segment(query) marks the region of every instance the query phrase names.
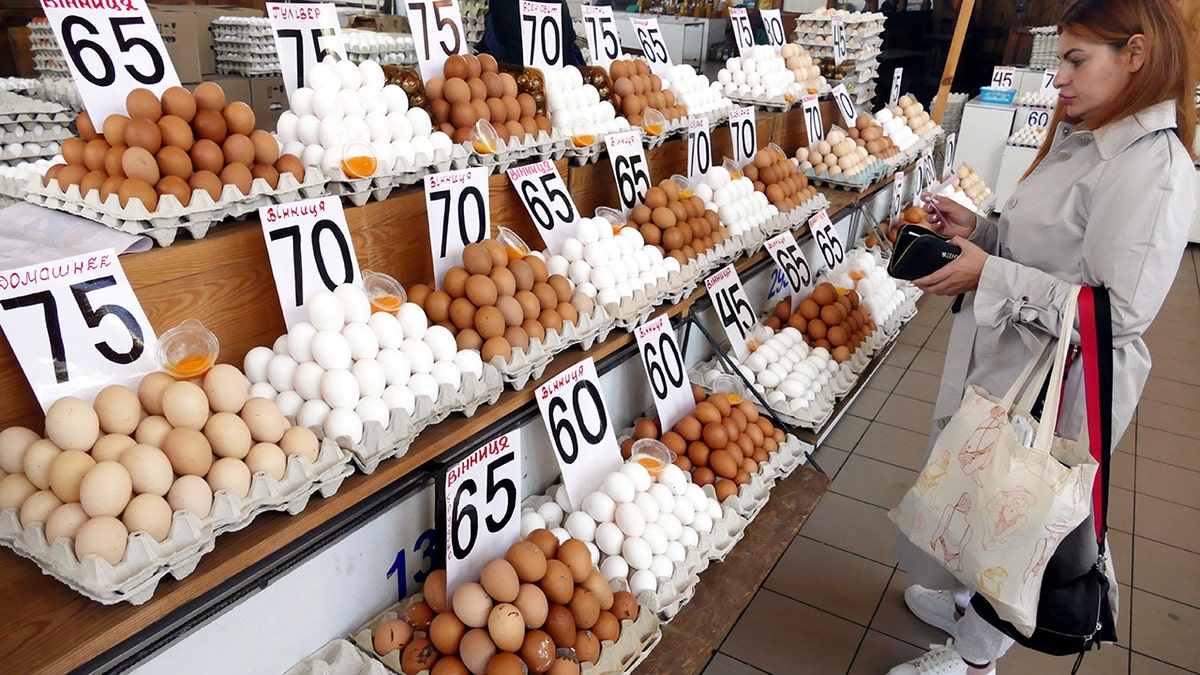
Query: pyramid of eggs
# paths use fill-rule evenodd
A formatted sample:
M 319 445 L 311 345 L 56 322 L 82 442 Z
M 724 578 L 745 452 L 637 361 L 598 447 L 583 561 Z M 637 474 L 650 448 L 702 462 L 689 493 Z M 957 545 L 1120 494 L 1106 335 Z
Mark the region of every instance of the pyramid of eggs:
M 550 133 L 551 122 L 537 111 L 537 102 L 531 94 L 519 91 L 517 79 L 511 73 L 501 72 L 495 58 L 488 54 L 474 55 L 468 54 L 449 56 L 444 65 L 444 78 L 431 78 L 425 85 L 435 124 L 456 143 L 468 142 L 472 129 L 479 120 L 489 121 L 501 139 L 521 141 L 542 131 Z
M 612 83 L 613 104 L 632 126 L 643 127 L 643 117 L 649 107 L 658 111 L 670 122 L 688 115 L 688 107 L 677 100 L 675 93 L 669 89 L 664 89 L 660 76 L 650 73 L 647 62 L 639 60 L 615 60 L 610 65 L 609 72 Z

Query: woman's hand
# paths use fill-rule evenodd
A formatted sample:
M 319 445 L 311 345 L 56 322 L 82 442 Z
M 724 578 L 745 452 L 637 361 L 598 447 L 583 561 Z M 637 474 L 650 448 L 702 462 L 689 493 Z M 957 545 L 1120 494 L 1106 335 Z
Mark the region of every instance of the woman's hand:
M 922 195 L 922 201 L 928 204 L 927 216 L 930 223 L 939 234 L 965 238 L 969 237 L 976 227 L 976 215 L 964 206 L 947 197 L 942 196 L 934 197 L 927 192 Z
M 976 289 L 988 255 L 984 250 L 960 236 L 954 236 L 950 241 L 961 249 L 960 256 L 937 271 L 912 283 L 923 291 L 935 295 L 952 296 Z

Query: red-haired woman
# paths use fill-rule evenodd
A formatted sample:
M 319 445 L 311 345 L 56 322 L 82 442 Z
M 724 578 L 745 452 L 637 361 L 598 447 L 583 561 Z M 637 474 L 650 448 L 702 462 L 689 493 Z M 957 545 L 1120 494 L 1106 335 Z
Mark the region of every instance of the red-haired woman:
M 1111 296 L 1114 345 L 1113 440 L 1118 441 L 1131 420 L 1152 362 L 1141 336 L 1160 309 L 1176 275 L 1196 206 L 1192 149 L 1196 120 L 1188 31 L 1174 0 L 1077 0 L 1066 11 L 1059 25 L 1061 65 L 1054 82 L 1060 95 L 1048 138 L 996 224 L 981 218 L 948 199 L 935 199 L 944 218 L 932 217 L 935 226 L 963 249 L 960 258 L 915 284 L 927 292 L 943 296 L 967 295 L 953 326 L 934 417 L 934 437 L 958 407 L 967 384 L 992 392 L 1006 392 L 1042 341 L 1058 333 L 1061 310 L 1073 284 L 1107 287 Z M 904 594 L 908 605 L 919 618 L 950 633 L 955 640 L 891 671 L 892 675 L 908 673 L 994 673 L 994 662 L 1014 643 L 966 607 L 970 595 L 939 564 L 912 548 L 901 555 L 903 565 L 918 583 Z M 1085 408 L 1081 368 L 1070 371 L 1058 426 L 1060 435 L 1074 436 Z M 1118 587 L 1110 563 L 1108 569 L 1113 606 Z

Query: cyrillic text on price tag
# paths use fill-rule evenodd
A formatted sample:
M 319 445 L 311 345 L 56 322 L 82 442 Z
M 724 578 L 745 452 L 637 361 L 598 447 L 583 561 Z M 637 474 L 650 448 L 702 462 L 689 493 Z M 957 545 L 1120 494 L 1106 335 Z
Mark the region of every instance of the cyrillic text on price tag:
M 452 55 L 470 53 L 470 47 L 467 43 L 458 0 L 406 0 L 407 13 L 416 48 L 422 80 L 427 81 L 436 77 L 443 77 L 445 61 Z
M 626 131 L 607 135 L 604 140 L 612 167 L 619 197 L 623 211 L 628 215 L 634 206 L 642 201 L 651 184 L 642 139 L 642 131 L 636 128 Z
M 592 65 L 601 67 L 608 70 L 612 62 L 620 56 L 621 50 L 618 35 L 616 30 L 611 6 L 585 5 L 581 6 L 591 58 Z
M 649 381 L 661 428 L 669 429 L 690 412 L 695 404 L 690 382 L 688 378 L 683 358 L 668 316 L 662 314 L 635 328 L 639 351 Z
M 848 129 L 853 128 L 856 124 L 858 113 L 853 99 L 846 89 L 844 85 L 839 83 L 832 91 L 834 100 L 838 107 L 844 121 Z
M 894 175 L 892 196 L 890 210 L 890 224 L 894 227 L 899 225 L 901 209 L 903 203 L 905 174 L 901 171 L 897 171 Z
M 889 97 L 889 107 L 897 105 L 901 92 L 903 72 L 903 67 L 896 67 L 893 73 L 893 75 Z
M 1009 89 L 1014 88 L 1015 68 L 1010 66 L 994 66 L 990 83 L 992 87 L 998 88 Z
M 847 57 L 848 52 L 847 37 L 845 27 L 844 18 L 840 16 L 834 16 L 832 19 L 832 32 L 833 52 L 835 64 L 840 65 Z
M 41 0 L 43 9 L 58 42 L 92 123 L 99 129 L 110 114 L 126 115 L 125 100 L 128 93 L 136 88 L 146 88 L 160 96 L 167 89 L 180 83 L 157 26 L 148 9 L 145 0 Z
M 127 279 L 114 249 L 106 249 L 0 273 L 0 326 L 43 410 L 63 396 L 75 396 L 90 401 L 105 386 L 121 383 L 135 388 L 142 375 L 159 369 L 153 357 L 156 335 Z
M 946 135 L 943 151 L 943 158 L 942 179 L 946 178 L 954 172 L 954 165 L 957 143 L 957 135 L 954 131 Z
M 810 94 L 801 98 L 802 109 L 806 132 L 810 149 L 825 137 L 822 116 L 819 107 L 817 96 Z
M 746 7 L 729 7 L 728 11 L 731 26 L 740 55 L 746 57 L 755 44 L 753 31 Z
M 759 11 L 763 22 L 769 45 L 779 52 L 782 46 L 787 43 L 786 37 L 781 17 L 781 10 L 777 9 L 764 9 Z
M 749 106 L 729 111 L 729 125 L 735 160 L 739 165 L 743 165 L 747 162 L 752 161 L 757 150 L 757 135 L 755 110 L 753 106 Z
M 688 177 L 693 178 L 705 175 L 711 167 L 712 161 L 712 153 L 711 138 L 709 132 L 709 122 L 707 117 L 689 117 L 688 136 Z
M 656 18 L 631 18 L 630 21 L 643 51 L 643 56 L 647 61 L 653 73 L 665 77 L 666 71 L 671 67 L 672 62 Z
M 564 65 L 563 51 L 562 5 L 557 3 L 535 2 L 531 0 L 521 0 L 520 7 L 522 50 L 524 65 L 541 69 L 560 68 Z
M 288 328 L 309 320 L 304 304 L 321 290 L 332 290 L 343 283 L 361 286 L 362 282 L 354 248 L 339 197 L 324 197 L 259 208 L 259 215 L 282 311 Z
M 449 596 L 463 583 L 479 579 L 484 564 L 493 559 L 501 557 L 520 536 L 520 506 L 522 494 L 522 474 L 520 462 L 519 431 L 514 431 L 488 442 L 459 463 L 446 469 L 443 478 L 443 489 L 446 520 L 445 537 L 447 591 Z
M 1058 73 L 1058 69 L 1048 69 L 1044 71 L 1039 91 L 1043 94 L 1050 93 L 1056 94 L 1058 89 L 1053 83 Z
M 308 86 L 307 74 L 328 55 L 336 59 L 346 59 L 346 54 L 341 37 L 336 5 L 330 3 L 300 4 L 267 3 L 267 14 L 270 21 L 279 58 L 283 80 L 289 98 L 297 88 Z
M 622 459 L 615 435 L 612 419 L 606 409 L 593 359 L 589 358 L 568 368 L 536 389 L 536 397 L 563 479 L 563 483 L 573 509 L 579 509 L 583 498 L 600 487 L 605 477 L 620 468 Z
M 783 273 L 791 289 L 791 304 L 793 311 L 798 307 L 802 300 L 811 294 L 812 273 L 807 261 L 791 232 L 784 232 L 766 241 L 765 247 Z
M 840 236 L 825 210 L 823 209 L 810 219 L 809 224 L 810 231 L 828 269 L 833 269 L 845 261 L 845 249 Z
M 550 159 L 538 163 L 510 168 L 507 173 L 516 191 L 538 229 L 549 250 L 553 253 L 560 253 L 564 242 L 575 235 L 575 227 L 579 220 L 578 211 L 557 168 Z
M 444 275 L 451 268 L 462 264 L 462 252 L 467 244 L 480 242 L 487 238 L 490 231 L 490 202 L 487 181 L 487 169 L 483 167 L 470 168 L 428 175 L 424 178 L 426 204 L 435 279 L 440 290 Z
M 750 353 L 746 340 L 757 321 L 754 309 L 750 304 L 733 264 L 729 264 L 705 280 L 706 287 L 720 322 L 724 328 L 732 349 L 739 359 L 746 359 Z

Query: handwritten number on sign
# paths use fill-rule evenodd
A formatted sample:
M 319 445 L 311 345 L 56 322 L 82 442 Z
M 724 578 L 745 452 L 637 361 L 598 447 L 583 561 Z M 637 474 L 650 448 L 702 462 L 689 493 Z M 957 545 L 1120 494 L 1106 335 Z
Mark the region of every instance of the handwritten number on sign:
M 435 0 L 432 4 L 433 16 L 436 25 L 436 30 L 440 35 L 446 27 L 450 29 L 452 42 L 440 37 L 439 44 L 444 54 L 448 56 L 457 54 L 461 48 L 462 40 L 458 27 L 451 18 L 442 16 L 441 10 L 452 6 L 451 0 Z M 427 61 L 431 55 L 429 33 L 429 24 L 426 20 L 426 7 L 424 2 L 411 2 L 407 4 L 411 12 L 415 11 L 421 15 L 420 25 L 424 37 L 425 53 L 424 57 Z
M 647 59 L 653 63 L 661 64 L 669 62 L 665 44 L 660 37 L 660 32 L 658 28 L 648 28 L 638 27 L 637 32 L 638 38 L 643 47 L 644 54 Z
M 540 43 L 542 60 L 546 63 L 551 64 L 558 63 L 561 55 L 561 36 L 556 18 L 548 15 L 523 15 L 520 20 L 530 24 L 530 34 L 529 55 L 526 63 L 534 63 L 537 49 Z
M 811 282 L 811 271 L 806 261 L 795 246 L 787 246 L 780 249 L 777 254 L 781 266 L 789 284 L 791 285 L 793 292 L 798 292 L 802 289 L 808 287 Z
M 613 19 L 601 16 L 584 16 L 584 22 L 588 24 L 592 39 L 591 43 L 603 50 L 603 56 L 608 60 L 615 60 L 619 55 L 620 49 L 616 33 L 612 27 Z
M 637 202 L 639 196 L 644 194 L 650 187 L 650 181 L 647 170 L 640 166 L 644 161 L 640 155 L 621 155 L 616 158 L 615 168 L 618 176 L 618 185 L 619 195 L 624 207 L 631 209 Z
M 85 79 L 98 86 L 111 86 L 116 80 L 115 68 L 111 58 L 98 43 L 83 37 L 77 37 L 75 29 L 79 27 L 85 35 L 98 36 L 99 32 L 94 24 L 88 20 L 79 16 L 69 16 L 62 22 L 62 33 L 68 56 Z M 121 53 L 128 53 L 135 47 L 145 50 L 152 63 L 152 69 L 149 74 L 145 74 L 128 65 L 124 66 L 133 78 L 142 84 L 151 85 L 162 81 L 165 73 L 165 65 L 161 55 L 147 39 L 125 36 L 123 30 L 125 26 L 146 25 L 142 17 L 111 17 L 109 22 Z M 102 74 L 97 75 L 85 65 L 83 55 L 85 51 L 93 52 L 102 67 Z
M 302 29 L 296 28 L 283 28 L 276 31 L 280 39 L 290 39 L 295 41 L 295 56 L 297 87 L 308 86 L 305 77 L 305 59 L 303 54 L 304 42 Z M 325 56 L 338 56 L 336 51 L 328 47 L 322 47 L 321 37 L 334 34 L 333 30 L 326 28 L 310 28 L 316 63 L 321 62 Z
M 485 238 L 486 217 L 485 217 L 483 196 L 475 186 L 467 186 L 460 193 L 456 209 L 459 228 L 460 240 L 464 245 L 481 241 Z M 447 246 L 450 224 L 450 207 L 451 193 L 448 189 L 430 192 L 430 201 L 444 201 L 441 244 L 440 256 L 445 257 L 447 253 Z M 476 222 L 478 230 L 474 235 L 467 231 L 468 224 L 466 214 L 468 196 L 475 200 L 477 217 Z
M 478 490 L 475 480 L 467 478 L 460 483 L 452 502 L 451 525 L 453 554 L 455 559 L 462 560 L 467 558 L 473 549 L 478 536 L 479 521 L 478 510 L 474 504 L 461 502 L 467 497 L 473 496 Z M 503 493 L 505 502 L 501 517 L 497 519 L 490 514 L 484 518 L 484 525 L 490 533 L 500 532 L 511 519 L 516 511 L 517 490 L 512 480 L 508 478 L 497 478 L 496 473 L 499 468 L 517 458 L 512 452 L 496 457 L 490 461 L 487 467 L 487 483 L 485 487 L 485 498 L 487 503 L 491 503 L 498 494 Z M 464 534 L 468 536 L 464 544 L 459 537 Z
M 840 239 L 832 234 L 832 226 L 827 227 L 819 227 L 814 229 L 813 234 L 815 240 L 829 268 L 833 268 L 841 264 L 844 260 L 845 253 L 841 243 Z
M 705 126 L 689 130 L 688 137 L 690 151 L 689 156 L 690 162 L 688 176 L 694 176 L 705 175 L 711 167 L 711 143 L 706 124 Z
M 734 291 L 741 287 L 736 284 L 719 290 L 714 299 L 719 318 L 722 324 L 727 329 L 735 327 L 744 338 L 755 322 L 753 309 L 742 295 Z
M 652 342 L 646 342 L 643 347 L 642 357 L 647 369 L 649 380 L 656 398 L 661 400 L 666 398 L 671 388 L 677 388 L 683 386 L 685 379 L 685 373 L 682 358 L 673 340 L 664 332 L 659 337 L 657 346 Z
M 427 529 L 416 540 L 412 552 L 420 555 L 421 567 L 412 574 L 412 580 L 418 584 L 423 584 L 433 568 L 437 539 L 437 532 L 433 529 Z M 387 572 L 387 579 L 396 576 L 398 595 L 399 600 L 409 596 L 408 581 L 409 576 L 406 563 L 406 550 L 398 551 L 392 565 Z
M 521 181 L 520 191 L 522 197 L 528 206 L 532 216 L 540 228 L 547 230 L 552 230 L 557 222 L 569 223 L 574 221 L 576 217 L 575 211 L 569 196 L 564 192 L 551 186 L 556 174 L 547 174 L 538 175 L 538 181 L 530 180 Z M 556 209 L 552 211 L 547 202 L 561 202 L 563 209 Z M 542 199 L 541 194 L 546 195 L 546 199 Z
M 353 283 L 355 267 L 347 240 L 337 225 L 329 219 L 322 219 L 314 225 L 310 242 L 318 273 L 324 286 L 330 291 L 340 284 Z M 275 241 L 291 237 L 294 280 L 294 298 L 296 307 L 304 305 L 305 290 L 303 274 L 301 233 L 299 225 L 293 225 L 270 232 L 270 240 Z M 332 236 L 339 252 L 343 272 L 341 280 L 335 280 L 330 274 L 326 264 L 322 243 L 322 236 L 327 232 Z
M 591 381 L 581 380 L 575 384 L 570 395 L 572 405 L 568 406 L 565 396 L 553 398 L 549 404 L 550 437 L 564 465 L 573 464 L 579 456 L 579 435 L 590 445 L 596 445 L 603 439 L 608 427 L 608 420 L 599 390 Z M 588 396 L 596 413 L 597 429 L 588 428 L 588 418 L 583 415 L 583 396 Z

